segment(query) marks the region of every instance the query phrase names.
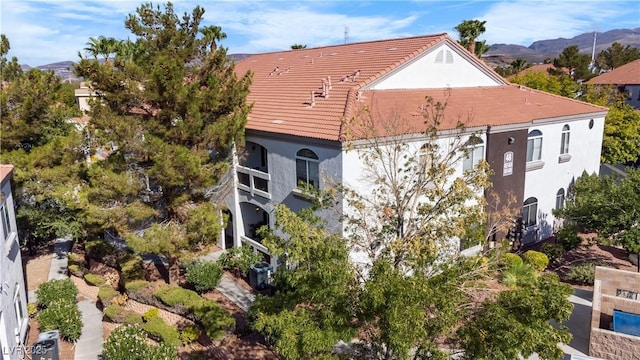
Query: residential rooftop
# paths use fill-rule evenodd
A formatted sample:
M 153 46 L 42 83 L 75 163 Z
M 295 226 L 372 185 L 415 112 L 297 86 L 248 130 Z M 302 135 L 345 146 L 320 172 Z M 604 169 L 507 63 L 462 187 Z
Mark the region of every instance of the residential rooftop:
M 593 78 L 586 82 L 587 84 L 608 85 L 640 85 L 640 59 L 638 59 Z

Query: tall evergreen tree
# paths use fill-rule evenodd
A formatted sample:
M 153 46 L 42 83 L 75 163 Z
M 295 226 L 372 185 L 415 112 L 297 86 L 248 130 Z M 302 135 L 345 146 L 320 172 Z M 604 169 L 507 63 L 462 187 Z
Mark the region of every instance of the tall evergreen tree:
M 175 13 L 171 2 L 162 7 L 144 4 L 126 18 L 125 26 L 135 36 L 136 55 L 128 61 L 115 61 L 113 66 L 106 66 L 95 60 L 82 59 L 76 68 L 77 73 L 90 81 L 97 95 L 92 107 L 90 137 L 96 157 L 105 159 L 93 163 L 88 172 L 90 186 L 84 196 L 86 209 L 97 231 L 108 230 L 128 239 L 134 250 L 165 254 L 174 266 L 182 250 L 217 240 L 221 222 L 207 195 L 229 168 L 228 155 L 234 142 L 242 141 L 249 107 L 245 101 L 250 82 L 250 73 L 239 80 L 233 72 L 234 64 L 226 57 L 226 49 L 214 46 L 220 36 L 202 36 L 201 22 L 205 11 L 199 6 L 181 16 Z
M 614 42 L 610 47 L 600 52 L 596 58 L 596 62 L 599 68 L 603 70 L 609 70 L 614 69 L 635 60 L 640 58 L 640 49 L 628 45 L 624 46 L 618 42 Z

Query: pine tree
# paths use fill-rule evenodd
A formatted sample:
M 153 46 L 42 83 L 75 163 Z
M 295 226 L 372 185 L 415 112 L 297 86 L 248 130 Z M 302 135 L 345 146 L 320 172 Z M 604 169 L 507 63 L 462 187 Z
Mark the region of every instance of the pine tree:
M 85 194 L 85 204 L 96 231 L 109 231 L 131 240 L 129 244 L 135 250 L 166 254 L 173 267 L 182 250 L 217 240 L 221 224 L 217 211 L 210 203 L 207 193 L 229 169 L 228 155 L 234 143 L 243 140 L 244 127 L 250 107 L 244 102 L 249 88 L 251 73 L 239 79 L 234 74 L 234 64 L 226 57 L 226 49 L 217 47 L 215 42 L 223 36 L 203 36 L 202 22 L 204 10 L 199 6 L 181 16 L 175 13 L 172 4 L 168 3 L 163 7 L 144 4 L 126 18 L 125 26 L 134 36 L 135 56 L 116 56 L 111 67 L 93 59 L 82 59 L 76 68 L 77 74 L 87 79 L 97 95 L 92 104 L 90 137 L 95 160 L 88 172 L 90 185 Z M 189 226 L 191 216 L 205 212 L 209 225 L 214 224 L 215 229 Z M 148 245 L 154 243 L 150 237 L 157 236 L 162 228 L 171 238 L 167 243 L 159 239 L 155 247 Z M 202 230 L 206 236 L 193 236 Z M 145 233 L 150 224 L 156 224 Z

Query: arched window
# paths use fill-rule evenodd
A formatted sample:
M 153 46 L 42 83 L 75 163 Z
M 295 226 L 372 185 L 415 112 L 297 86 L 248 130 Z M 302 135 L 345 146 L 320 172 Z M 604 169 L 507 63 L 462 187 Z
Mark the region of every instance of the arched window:
M 483 140 L 476 136 L 472 136 L 467 143 L 467 153 L 463 161 L 463 171 L 472 170 L 479 162 L 479 161 L 484 159 L 484 147 Z
M 538 130 L 533 130 L 528 134 L 527 151 L 527 162 L 536 161 L 541 159 L 542 141 L 542 132 Z
M 526 199 L 524 203 L 523 210 L 523 226 L 528 227 L 533 226 L 537 224 L 537 198 L 533 197 L 529 197 L 531 198 Z
M 564 125 L 562 130 L 561 145 L 560 154 L 567 154 L 569 151 L 570 131 L 570 129 L 569 125 Z
M 300 149 L 296 155 L 296 180 L 298 185 L 309 186 L 318 189 L 319 187 L 319 158 L 314 152 L 308 149 Z
M 561 209 L 564 207 L 565 197 L 565 190 L 562 188 L 560 188 L 557 193 L 556 196 L 556 209 Z

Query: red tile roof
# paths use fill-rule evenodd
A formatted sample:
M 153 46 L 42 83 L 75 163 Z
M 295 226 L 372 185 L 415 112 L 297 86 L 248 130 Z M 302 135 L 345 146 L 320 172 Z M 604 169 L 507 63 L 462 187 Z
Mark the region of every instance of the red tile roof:
M 6 178 L 10 175 L 13 170 L 13 165 L 0 164 L 0 182 L 4 182 Z
M 567 116 L 607 112 L 607 108 L 559 96 L 517 85 L 482 87 L 438 89 L 362 91 L 362 105 L 368 105 L 372 110 L 375 128 L 383 131 L 385 125 L 376 122 L 376 118 L 389 118 L 388 113 L 392 112 L 402 117 L 402 129 L 391 129 L 396 132 L 378 135 L 395 135 L 399 133 L 419 133 L 425 130 L 425 121 L 421 110 L 426 107 L 426 96 L 431 97 L 435 102 L 446 103 L 439 129 L 444 130 L 455 129 L 459 121 L 468 128 L 528 123 L 532 121 Z M 353 134 L 356 139 L 361 132 L 356 129 Z
M 589 84 L 610 85 L 635 85 L 640 84 L 640 59 L 636 60 L 593 78 L 586 82 Z
M 253 55 L 236 64 L 236 74 L 243 75 L 248 71 L 253 71 L 253 80 L 247 101 L 254 104 L 247 123 L 246 129 L 337 141 L 343 138 L 342 119 L 353 117 L 361 104 L 357 101 L 359 89 L 444 41 L 451 46 L 462 48 L 446 34 L 348 44 Z M 530 102 L 535 103 L 534 98 L 549 102 L 534 107 L 538 110 L 525 119 L 521 114 L 509 114 L 516 106 L 500 96 L 515 96 L 517 89 L 504 84 L 493 91 L 487 88 L 455 89 L 456 94 L 474 97 L 473 107 L 494 111 L 483 113 L 482 122 L 495 122 L 497 116 L 529 122 L 533 118 L 544 118 L 560 114 L 573 115 L 575 111 L 596 112 L 602 109 L 568 99 L 542 94 L 531 95 Z M 418 106 L 426 94 L 433 92 L 441 94 L 443 90 L 423 90 L 405 91 L 375 90 L 376 97 L 384 101 L 403 101 L 407 107 Z M 502 78 L 485 64 L 474 57 L 469 57 L 475 65 L 487 72 L 495 74 L 496 79 Z M 323 79 L 328 84 L 330 78 L 330 88 L 326 97 L 321 95 L 323 91 Z M 401 92 L 410 97 L 406 99 L 393 97 Z M 311 95 L 314 91 L 314 105 L 311 106 Z M 365 92 L 373 95 L 374 90 Z M 557 105 L 560 109 L 552 109 Z

